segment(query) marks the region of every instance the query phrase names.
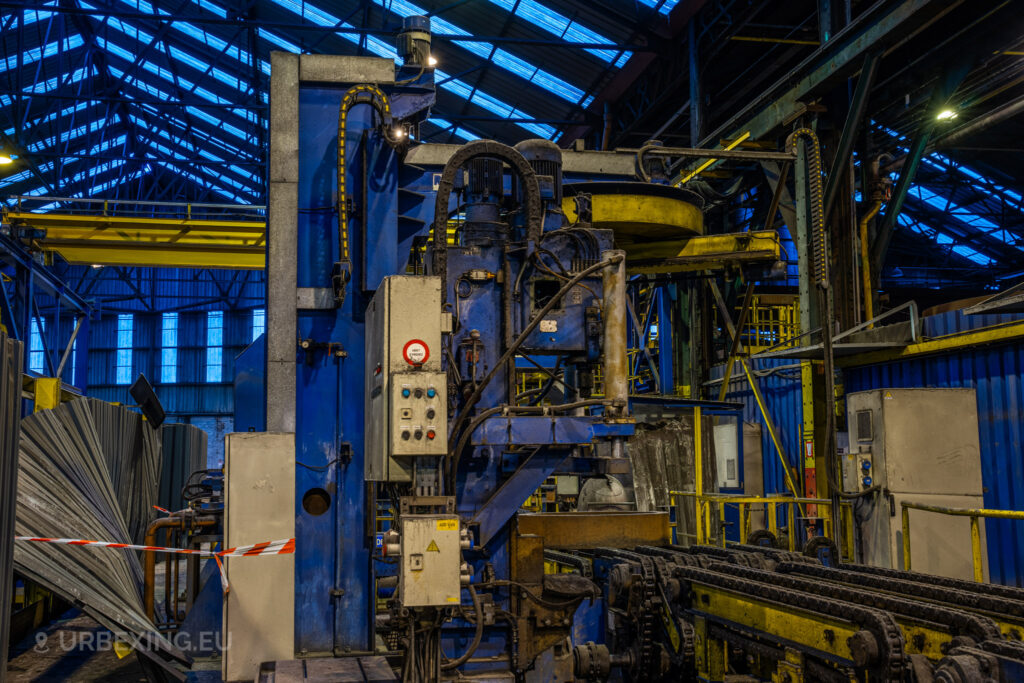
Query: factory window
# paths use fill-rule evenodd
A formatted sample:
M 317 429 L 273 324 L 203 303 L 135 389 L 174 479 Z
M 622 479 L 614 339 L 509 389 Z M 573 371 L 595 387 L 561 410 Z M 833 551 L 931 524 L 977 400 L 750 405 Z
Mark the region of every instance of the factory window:
M 116 383 L 120 385 L 128 384 L 132 381 L 133 327 L 133 314 L 118 314 L 117 339 L 116 370 Z
M 177 383 L 178 329 L 178 312 L 165 312 L 162 316 L 161 359 L 161 383 Z
M 209 311 L 207 315 L 207 342 L 206 365 L 206 382 L 222 382 L 223 334 L 223 311 Z
M 34 317 L 31 320 L 31 325 L 29 347 L 29 369 L 34 372 L 42 374 L 44 370 L 45 354 L 43 342 L 43 334 L 45 333 L 46 325 L 45 319 Z
M 254 309 L 252 312 L 252 341 L 254 341 L 265 332 L 265 309 Z
M 77 337 L 72 344 L 70 359 L 70 375 L 65 374 L 64 376 L 67 380 L 67 384 L 74 384 L 77 380 Z

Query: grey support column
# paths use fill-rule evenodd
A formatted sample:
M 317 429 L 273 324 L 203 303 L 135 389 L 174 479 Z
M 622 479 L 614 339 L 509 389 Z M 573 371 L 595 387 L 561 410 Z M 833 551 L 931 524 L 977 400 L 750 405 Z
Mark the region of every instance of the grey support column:
M 296 305 L 297 273 L 298 131 L 299 55 L 275 51 L 271 53 L 270 118 L 270 138 L 267 277 L 266 376 L 266 430 L 274 432 L 294 432 L 296 428 L 296 345 L 297 332 Z

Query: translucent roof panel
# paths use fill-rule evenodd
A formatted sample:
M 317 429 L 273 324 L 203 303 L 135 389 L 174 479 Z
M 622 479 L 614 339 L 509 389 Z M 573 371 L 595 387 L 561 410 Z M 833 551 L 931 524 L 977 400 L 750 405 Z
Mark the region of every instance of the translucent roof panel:
M 341 19 L 300 0 L 270 0 L 276 4 L 297 14 L 321 26 L 338 28 L 337 35 L 351 42 L 364 47 L 376 55 L 390 59 L 397 59 L 396 50 L 391 44 L 373 36 L 347 33 L 343 30 L 352 26 Z M 535 118 L 496 98 L 491 96 L 440 70 L 435 70 L 435 78 L 438 86 L 464 99 L 504 118 L 517 118 L 530 119 Z M 523 122 L 516 122 L 519 126 L 538 136 L 550 139 L 557 132 L 553 126 Z M 275 42 L 270 36 L 273 32 L 261 30 L 260 35 Z M 438 20 L 432 19 L 432 30 Z M 403 7 L 408 8 L 408 3 L 403 3 Z
M 0 61 L 0 72 L 4 72 L 17 69 L 20 61 L 22 67 L 56 55 L 61 51 L 68 52 L 82 46 L 84 41 L 79 34 L 52 42 L 42 47 L 28 49 L 19 55 L 10 55 Z
M 584 50 L 605 62 L 620 68 L 629 59 L 631 53 L 616 48 L 614 42 L 594 31 L 534 0 L 487 0 L 552 35 L 567 42 L 579 44 L 598 43 L 606 43 L 610 46 L 606 49 L 589 47 Z
M 579 104 L 585 97 L 584 91 L 519 57 L 490 43 L 479 41 L 457 43 L 460 47 L 479 57 L 507 70 L 572 103 Z M 426 10 L 406 0 L 372 0 L 378 5 L 403 17 L 425 15 L 429 14 Z M 432 16 L 431 21 L 431 31 L 443 35 L 466 35 L 471 33 L 437 16 Z

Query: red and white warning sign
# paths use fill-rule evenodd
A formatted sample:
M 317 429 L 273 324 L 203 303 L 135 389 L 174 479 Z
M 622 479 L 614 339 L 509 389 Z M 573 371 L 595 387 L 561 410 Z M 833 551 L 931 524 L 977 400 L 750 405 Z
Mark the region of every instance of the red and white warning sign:
M 424 341 L 417 339 L 412 339 L 406 343 L 403 349 L 403 357 L 408 364 L 415 366 L 421 366 L 429 359 L 429 348 Z

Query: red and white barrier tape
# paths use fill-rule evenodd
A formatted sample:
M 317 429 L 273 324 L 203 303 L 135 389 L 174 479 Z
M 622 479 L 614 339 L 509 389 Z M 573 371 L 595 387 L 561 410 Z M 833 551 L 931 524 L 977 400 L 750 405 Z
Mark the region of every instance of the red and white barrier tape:
M 104 547 L 119 549 L 130 549 L 157 552 L 196 555 L 214 557 L 229 557 L 291 554 L 295 552 L 295 538 L 263 542 L 244 546 L 240 546 L 219 551 L 174 548 L 96 541 L 92 540 L 15 536 L 15 541 L 41 542 L 81 546 Z

